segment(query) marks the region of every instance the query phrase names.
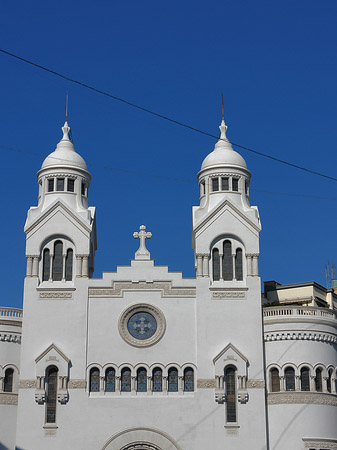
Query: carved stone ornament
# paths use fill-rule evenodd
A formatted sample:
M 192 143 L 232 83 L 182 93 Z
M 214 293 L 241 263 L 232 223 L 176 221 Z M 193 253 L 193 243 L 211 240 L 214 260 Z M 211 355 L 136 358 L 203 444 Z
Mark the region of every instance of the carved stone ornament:
M 331 344 L 337 344 L 337 336 L 329 333 L 315 332 L 289 332 L 287 333 L 281 332 L 279 333 L 265 333 L 264 338 L 266 342 L 274 341 L 289 340 L 308 340 L 326 343 Z
M 60 404 L 66 404 L 68 401 L 68 396 L 67 391 L 62 390 L 57 393 L 57 399 Z
M 138 347 L 148 347 L 157 343 L 164 335 L 166 327 L 166 322 L 164 314 L 159 309 L 152 305 L 143 303 L 134 305 L 126 309 L 121 315 L 119 319 L 118 326 L 119 332 L 124 341 L 133 346 Z
M 9 333 L 0 333 L 0 340 L 2 341 L 16 343 L 21 344 L 21 335 L 17 334 Z
M 219 404 L 224 404 L 226 401 L 226 395 L 223 391 L 221 392 L 216 392 L 215 395 L 215 402 Z
M 197 382 L 197 388 L 200 389 L 214 389 L 216 386 L 216 380 L 214 379 L 198 379 Z
M 43 389 L 37 389 L 35 393 L 35 400 L 39 405 L 43 405 L 44 404 L 46 399 L 45 392 Z
M 100 287 L 89 288 L 89 297 L 109 297 L 124 298 L 124 291 L 161 291 L 161 298 L 170 298 L 183 297 L 194 298 L 196 294 L 196 287 L 185 288 L 187 287 L 173 287 L 171 281 L 149 282 L 142 281 L 142 282 L 122 282 L 114 282 L 112 287 L 98 288 Z
M 246 404 L 248 402 L 249 398 L 249 394 L 246 392 L 239 392 L 238 395 L 238 402 L 242 404 Z
M 68 389 L 85 389 L 86 387 L 86 380 L 76 379 L 72 380 L 69 380 L 68 385 Z
M 294 392 L 280 392 L 278 393 L 268 393 L 267 399 L 269 404 L 317 404 L 337 407 L 337 395 L 324 393 Z
M 243 291 L 237 291 L 231 290 L 233 291 L 220 291 L 212 292 L 212 298 L 215 299 L 246 299 L 246 293 Z
M 41 299 L 60 298 L 68 299 L 72 299 L 72 293 L 70 292 L 40 292 L 39 297 Z
M 321 439 L 307 438 L 303 438 L 304 446 L 307 450 L 307 448 L 314 450 L 327 449 L 331 450 L 336 450 L 337 448 L 337 440 L 333 439 L 325 439 L 319 438 Z
M 18 403 L 18 394 L 16 393 L 0 393 L 0 404 L 7 405 L 17 405 Z
M 19 389 L 29 389 L 36 388 L 36 380 L 19 380 L 19 386 L 18 384 Z
M 265 382 L 264 380 L 252 379 L 247 381 L 247 388 L 254 388 L 263 389 L 265 386 Z

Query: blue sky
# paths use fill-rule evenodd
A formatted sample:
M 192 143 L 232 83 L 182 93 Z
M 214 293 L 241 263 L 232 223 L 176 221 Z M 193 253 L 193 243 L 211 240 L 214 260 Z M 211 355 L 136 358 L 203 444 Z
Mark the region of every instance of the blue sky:
M 337 107 L 337 2 L 333 0 L 313 1 L 187 1 L 71 2 L 62 1 L 55 2 L 4 2 L 0 19 L 1 48 L 145 107 L 216 135 L 221 118 L 221 95 L 223 91 L 229 139 L 237 143 L 336 177 Z M 139 245 L 131 235 L 144 223 L 153 234 L 148 246 L 157 265 L 169 265 L 171 271 L 182 271 L 185 277 L 194 277 L 194 262 L 191 244 L 191 207 L 198 204 L 199 191 L 196 176 L 203 159 L 214 147 L 214 140 L 129 107 L 0 54 L 1 104 L 0 108 L 2 169 L 1 183 L 2 201 L 2 306 L 21 306 L 25 263 L 25 239 L 23 228 L 28 207 L 37 204 L 37 173 L 45 156 L 52 152 L 60 139 L 64 116 L 65 93 L 69 91 L 69 119 L 76 149 L 85 159 L 93 178 L 90 190 L 90 204 L 97 207 L 98 250 L 96 254 L 95 276 L 100 278 L 102 271 L 114 271 L 117 265 L 127 265 Z M 324 265 L 336 263 L 336 182 L 305 173 L 239 149 L 252 173 L 251 203 L 259 207 L 263 229 L 260 242 L 260 273 L 263 281 L 274 279 L 284 284 L 314 280 L 325 285 Z

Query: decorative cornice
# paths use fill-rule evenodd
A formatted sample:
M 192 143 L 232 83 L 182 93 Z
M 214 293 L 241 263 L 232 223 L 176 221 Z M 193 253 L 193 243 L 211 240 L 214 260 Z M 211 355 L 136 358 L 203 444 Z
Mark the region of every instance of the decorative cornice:
M 268 333 L 270 332 L 264 332 L 264 338 L 265 342 L 287 340 L 305 340 L 316 341 L 331 344 L 337 344 L 337 335 L 332 334 L 328 333 L 318 332 L 274 332 Z
M 21 336 L 20 334 L 6 333 L 1 332 L 0 335 L 0 341 L 10 342 L 15 343 L 21 344 Z
M 18 403 L 18 395 L 17 393 L 13 393 L 3 392 L 5 393 L 0 393 L 0 404 L 7 405 L 17 405 Z
M 198 379 L 197 382 L 197 388 L 200 389 L 214 389 L 216 386 L 216 380 L 214 379 Z
M 20 382 L 19 383 L 18 388 L 21 389 L 29 389 L 36 388 L 36 380 L 32 380 L 26 379 L 27 380 L 22 379 L 18 381 Z
M 161 297 L 166 298 L 183 297 L 194 298 L 196 295 L 196 288 L 194 287 L 187 288 L 183 287 L 173 287 L 171 281 L 165 281 L 147 282 L 143 281 L 137 282 L 132 282 L 123 281 L 119 282 L 113 282 L 113 287 L 93 287 L 89 288 L 89 297 L 108 297 L 123 298 L 125 291 L 161 291 Z
M 269 405 L 278 404 L 317 404 L 329 406 L 333 406 L 337 407 L 337 395 L 328 393 L 299 392 L 280 392 L 276 393 L 267 393 L 267 400 Z
M 73 380 L 69 380 L 68 385 L 68 389 L 85 389 L 86 387 L 86 380 L 78 379 L 71 379 Z
M 64 177 L 73 179 L 77 179 L 79 177 L 76 175 L 67 173 L 59 172 L 53 172 L 52 174 L 48 174 L 44 176 L 46 179 L 58 177 Z M 44 177 L 42 176 L 40 176 L 39 179 Z
M 247 388 L 253 389 L 251 388 L 263 389 L 265 386 L 265 381 L 261 379 L 251 379 L 247 380 Z

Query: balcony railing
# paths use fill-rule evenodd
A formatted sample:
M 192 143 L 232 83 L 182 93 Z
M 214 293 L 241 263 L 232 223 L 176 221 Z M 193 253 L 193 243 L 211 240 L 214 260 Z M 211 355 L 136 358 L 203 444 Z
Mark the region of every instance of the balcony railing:
M 1 317 L 17 319 L 22 319 L 23 315 L 22 309 L 5 307 L 0 307 L 0 319 Z
M 275 307 L 265 307 L 263 310 L 263 318 L 274 318 L 284 316 L 311 316 L 322 317 L 330 319 L 337 319 L 336 312 L 329 309 L 312 307 L 296 306 L 279 306 Z

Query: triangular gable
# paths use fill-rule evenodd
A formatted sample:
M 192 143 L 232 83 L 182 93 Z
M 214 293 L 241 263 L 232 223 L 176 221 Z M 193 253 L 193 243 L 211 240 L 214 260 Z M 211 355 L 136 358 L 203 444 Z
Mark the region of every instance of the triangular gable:
M 228 350 L 230 350 L 233 352 L 241 359 L 246 363 L 248 362 L 248 360 L 233 344 L 229 343 L 213 360 L 214 365 L 222 356 L 226 356 L 226 352 L 227 354 L 229 353 Z
M 74 211 L 67 206 L 61 201 L 57 200 L 52 204 L 40 215 L 29 224 L 29 226 L 25 227 L 24 232 L 27 234 L 34 229 L 36 225 L 44 221 L 51 213 L 59 208 L 63 209 L 69 215 L 77 222 L 88 232 L 92 231 L 90 226 Z
M 247 224 L 258 232 L 260 232 L 262 228 L 258 226 L 253 222 L 235 206 L 227 199 L 218 205 L 210 214 L 209 214 L 199 223 L 193 231 L 196 234 L 223 209 L 226 207 L 233 210 L 235 213 L 239 215 L 239 217 L 243 219 Z
M 233 344 L 229 343 L 213 360 L 215 368 L 215 376 L 223 376 L 224 368 L 229 365 L 232 365 L 236 367 L 238 375 L 245 376 L 247 371 L 248 360 Z
M 35 361 L 37 363 L 42 360 L 42 358 L 46 357 L 48 354 L 49 353 L 54 353 L 56 352 L 68 365 L 70 361 L 70 360 L 53 342 L 49 347 L 36 358 Z

